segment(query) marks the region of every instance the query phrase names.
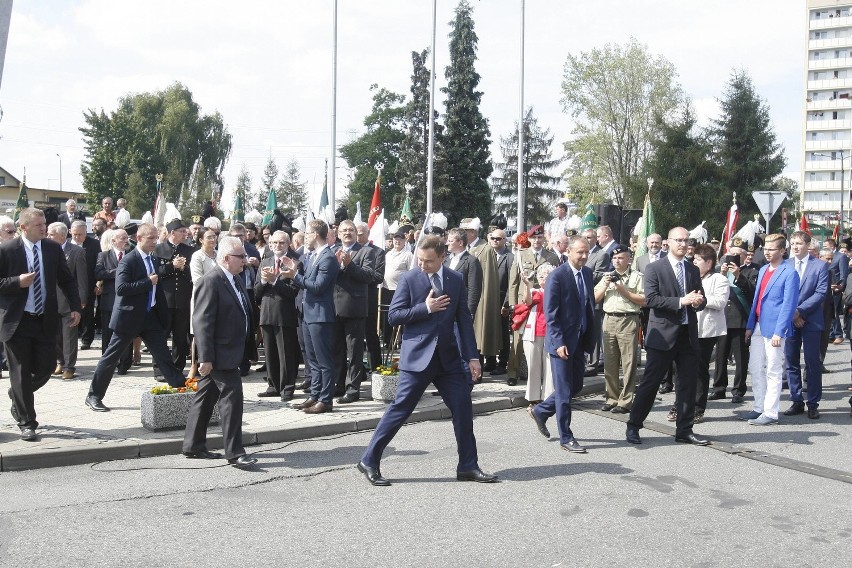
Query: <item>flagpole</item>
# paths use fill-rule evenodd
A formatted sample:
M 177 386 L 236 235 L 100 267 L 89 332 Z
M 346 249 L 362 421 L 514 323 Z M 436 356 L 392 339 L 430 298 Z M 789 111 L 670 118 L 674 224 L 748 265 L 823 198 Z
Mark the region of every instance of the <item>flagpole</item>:
M 523 166 L 524 162 L 524 71 L 525 15 L 525 0 L 521 0 L 520 33 L 520 62 L 519 66 L 520 78 L 519 98 L 520 100 L 520 109 L 518 141 L 518 154 L 517 158 L 518 170 L 518 176 L 517 231 L 523 231 L 525 227 L 525 195 L 524 172 Z
M 434 140 L 435 136 L 434 131 L 435 80 L 435 61 L 436 55 L 435 51 L 436 41 L 436 8 L 437 0 L 433 0 L 432 21 L 431 65 L 430 86 L 429 109 L 428 118 L 429 124 L 428 156 L 426 198 L 426 213 L 427 217 L 432 213 L 433 205 L 433 186 Z
M 333 51 L 332 74 L 332 111 L 331 154 L 331 169 L 332 173 L 329 191 L 329 202 L 334 210 L 336 201 L 335 184 L 336 142 L 336 114 L 337 92 L 337 17 L 338 0 L 333 0 Z

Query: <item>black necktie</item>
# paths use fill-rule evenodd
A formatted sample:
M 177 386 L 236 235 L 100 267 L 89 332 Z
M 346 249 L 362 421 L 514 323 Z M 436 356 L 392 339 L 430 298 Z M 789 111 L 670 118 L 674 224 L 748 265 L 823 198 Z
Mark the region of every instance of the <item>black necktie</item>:
M 246 318 L 246 323 L 245 327 L 248 331 L 249 313 L 248 308 L 248 304 L 240 286 L 239 279 L 235 274 L 233 278 L 234 285 Z

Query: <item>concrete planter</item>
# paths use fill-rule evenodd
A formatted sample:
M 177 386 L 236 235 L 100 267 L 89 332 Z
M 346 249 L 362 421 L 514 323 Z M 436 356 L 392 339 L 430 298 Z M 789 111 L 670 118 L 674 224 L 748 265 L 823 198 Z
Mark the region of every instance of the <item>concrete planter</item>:
M 374 400 L 390 403 L 395 399 L 398 385 L 399 375 L 384 375 L 377 373 L 373 373 L 371 378 L 372 390 L 372 396 Z
M 184 428 L 186 424 L 189 410 L 196 393 L 192 392 L 154 395 L 147 391 L 142 394 L 141 403 L 141 421 L 144 428 L 148 430 L 155 431 Z M 217 401 L 210 423 L 214 424 L 219 422 L 219 410 Z

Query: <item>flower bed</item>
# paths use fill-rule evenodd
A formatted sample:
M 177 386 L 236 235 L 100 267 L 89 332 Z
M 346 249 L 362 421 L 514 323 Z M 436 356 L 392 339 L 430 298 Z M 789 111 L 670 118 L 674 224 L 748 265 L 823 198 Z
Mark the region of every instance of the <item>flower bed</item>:
M 396 363 L 389 367 L 385 366 L 381 366 L 372 374 L 371 381 L 372 399 L 390 403 L 395 399 L 398 385 L 399 374 Z
M 141 421 L 144 428 L 153 431 L 167 430 L 185 427 L 187 419 L 197 388 L 197 381 L 189 378 L 185 387 L 177 388 L 167 386 L 157 386 L 143 393 L 141 401 Z M 217 401 L 210 423 L 219 423 L 219 410 Z

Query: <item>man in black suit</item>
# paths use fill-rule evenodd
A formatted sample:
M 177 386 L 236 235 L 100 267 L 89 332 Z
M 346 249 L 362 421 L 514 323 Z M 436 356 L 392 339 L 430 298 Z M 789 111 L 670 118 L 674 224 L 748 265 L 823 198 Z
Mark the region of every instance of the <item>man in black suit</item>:
M 465 229 L 455 228 L 448 231 L 446 248 L 448 253 L 442 265 L 460 273 L 467 293 L 467 302 L 469 311 L 474 315 L 478 306 L 481 294 L 483 282 L 482 268 L 479 260 L 467 251 L 467 235 Z
M 336 390 L 340 395 L 335 401 L 339 404 L 347 404 L 360 400 L 360 386 L 366 375 L 363 363 L 365 332 L 365 324 L 368 312 L 368 287 L 376 278 L 376 274 L 371 250 L 357 243 L 357 229 L 352 221 L 345 220 L 340 222 L 338 229 L 340 244 L 335 253 L 340 269 L 337 275 L 334 290 L 334 302 L 336 318 L 335 328 Z
M 85 403 L 91 409 L 98 412 L 110 411 L 102 402 L 120 359 L 135 337 L 141 337 L 146 344 L 152 357 L 169 384 L 174 387 L 182 387 L 185 382 L 182 372 L 174 366 L 167 344 L 165 331 L 169 326 L 169 309 L 155 267 L 153 254 L 158 238 L 158 230 L 153 224 L 141 224 L 137 231 L 137 247 L 123 257 L 117 268 L 115 281 L 116 299 L 110 323 L 113 334 L 104 355 L 97 364 Z
M 75 200 L 69 199 L 66 203 L 66 211 L 60 214 L 58 220 L 66 225 L 66 229 L 70 230 L 73 221 L 77 220 L 86 221 L 85 213 L 77 210 L 77 204 Z
M 295 304 L 295 300 L 298 290 L 292 280 L 281 276 L 284 255 L 297 261 L 296 255 L 289 250 L 290 239 L 285 231 L 277 231 L 270 236 L 267 243 L 272 255 L 261 261 L 258 281 L 255 286 L 256 295 L 260 303 L 260 327 L 262 331 L 266 363 L 268 387 L 266 391 L 257 394 L 261 397 L 279 396 L 282 402 L 293 400 L 298 366 L 298 338 L 296 332 L 299 320 Z
M 675 404 L 677 415 L 676 442 L 700 445 L 708 445 L 708 441 L 695 436 L 692 429 L 695 409 L 699 345 L 698 336 L 697 311 L 703 310 L 706 304 L 698 268 L 684 259 L 687 250 L 688 232 L 684 227 L 675 227 L 668 233 L 669 253 L 665 258 L 648 265 L 645 272 L 645 289 L 646 305 L 650 310 L 649 323 L 645 340 L 647 359 L 644 375 L 636 390 L 634 401 L 627 424 L 626 440 L 630 443 L 637 444 L 641 443 L 639 432 L 653 405 L 659 386 L 673 361 L 677 363 L 678 375 Z
M 21 236 L 0 245 L 0 339 L 4 344 L 10 375 L 9 395 L 13 402 L 11 412 L 21 431 L 21 438 L 26 441 L 35 441 L 37 424 L 33 393 L 46 384 L 55 365 L 56 335 L 59 325 L 56 291 L 57 284 L 67 297 L 71 310 L 69 325 L 79 325 L 81 306 L 76 283 L 69 270 L 65 258 L 59 245 L 45 238 L 46 224 L 44 213 L 34 207 L 22 210 L 18 220 Z
M 506 244 L 505 230 L 495 229 L 488 235 L 489 243 L 495 254 L 498 274 L 501 300 L 501 324 L 502 344 L 495 363 L 493 356 L 485 363 L 487 367 L 493 368 L 492 377 L 506 374 L 510 356 L 511 322 L 508 298 L 509 277 L 514 260 L 514 255 Z M 509 385 L 517 384 L 517 377 L 509 377 L 507 381 Z
M 370 370 L 373 371 L 382 364 L 381 344 L 379 339 L 378 330 L 379 298 L 379 290 L 384 280 L 386 251 L 382 247 L 369 242 L 369 226 L 364 222 L 356 224 L 358 244 L 363 247 L 368 248 L 372 256 L 372 262 L 375 272 L 375 277 L 368 285 L 368 313 L 365 322 L 365 338 L 370 365 Z
M 169 308 L 171 325 L 166 330 L 167 336 L 171 335 L 172 340 L 171 349 L 173 363 L 179 370 L 184 371 L 189 353 L 190 304 L 192 297 L 192 282 L 188 262 L 195 250 L 186 244 L 186 229 L 181 220 L 175 219 L 167 224 L 168 237 L 166 242 L 158 244 L 153 252 L 155 267 Z
M 85 221 L 72 221 L 70 231 L 72 242 L 84 248 L 87 268 L 88 298 L 95 298 L 95 282 L 94 271 L 98 256 L 102 249 L 99 241 L 88 234 Z M 90 348 L 95 336 L 94 306 L 95 302 L 91 300 L 83 309 L 80 327 L 80 349 L 84 350 Z
M 182 453 L 188 458 L 217 459 L 222 455 L 208 451 L 206 444 L 206 430 L 215 405 L 218 400 L 222 427 L 225 456 L 229 463 L 242 469 L 258 462 L 246 454 L 242 441 L 243 389 L 239 370 L 248 337 L 253 333 L 255 322 L 240 275 L 246 262 L 245 248 L 239 238 L 227 237 L 220 241 L 217 254 L 218 267 L 208 272 L 198 281 L 193 314 L 193 324 L 201 378 L 188 416 Z
M 57 287 L 57 302 L 60 319 L 60 327 L 57 339 L 57 367 L 54 374 L 61 374 L 63 380 L 71 380 L 75 375 L 78 350 L 78 326 L 71 325 L 71 307 L 66 295 Z M 48 226 L 47 238 L 60 245 L 70 272 L 75 279 L 82 307 L 90 300 L 87 298 L 88 284 L 84 249 L 67 240 L 68 230 L 64 223 L 56 222 Z
M 610 256 L 598 242 L 598 233 L 590 228 L 583 231 L 582 235 L 588 242 L 590 248 L 587 265 L 592 271 L 594 287 L 598 284 L 604 275 L 612 271 L 612 266 Z M 595 304 L 595 335 L 596 339 L 592 350 L 589 354 L 589 363 L 586 368 L 585 376 L 594 376 L 603 371 L 602 344 L 602 334 L 603 310 L 601 304 Z
M 258 321 L 258 315 L 256 301 L 253 288 L 256 278 L 257 270 L 260 263 L 260 253 L 254 245 L 247 240 L 248 231 L 245 225 L 239 223 L 235 223 L 230 226 L 228 234 L 240 239 L 246 252 L 247 260 L 240 275 L 248 296 L 250 306 L 254 312 L 254 321 Z M 241 376 L 247 376 L 250 370 L 250 363 L 258 360 L 258 351 L 254 331 L 247 344 L 247 348 L 240 366 Z
M 125 230 L 117 229 L 112 233 L 111 248 L 99 254 L 95 270 L 95 277 L 100 285 L 100 307 L 102 336 L 101 349 L 103 355 L 111 340 L 113 332 L 110 326 L 110 322 L 116 298 L 115 283 L 117 268 L 126 252 L 129 238 Z M 121 357 L 117 365 L 116 373 L 120 375 L 126 375 L 132 363 L 132 351 L 129 347 Z

